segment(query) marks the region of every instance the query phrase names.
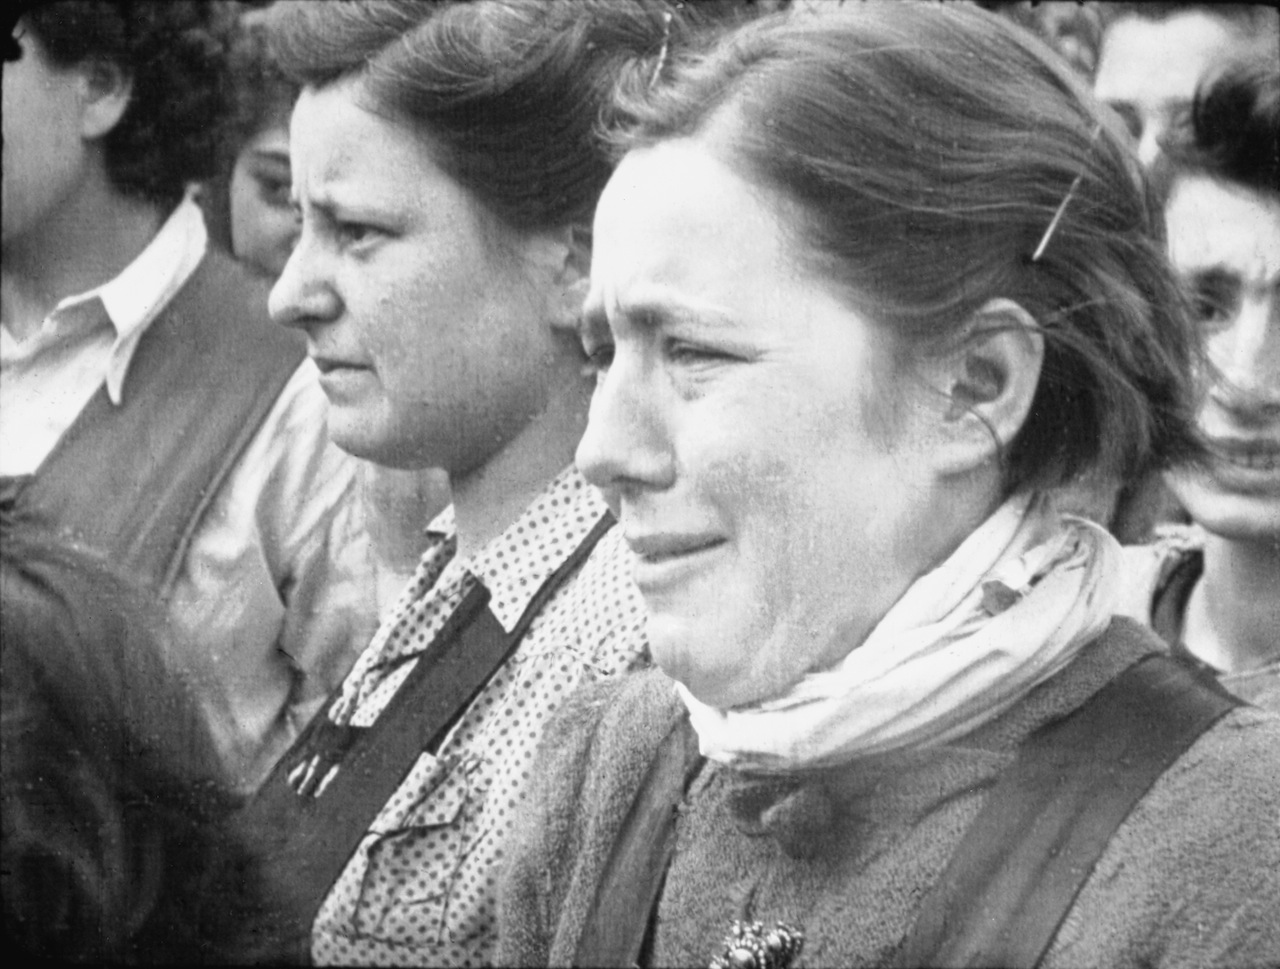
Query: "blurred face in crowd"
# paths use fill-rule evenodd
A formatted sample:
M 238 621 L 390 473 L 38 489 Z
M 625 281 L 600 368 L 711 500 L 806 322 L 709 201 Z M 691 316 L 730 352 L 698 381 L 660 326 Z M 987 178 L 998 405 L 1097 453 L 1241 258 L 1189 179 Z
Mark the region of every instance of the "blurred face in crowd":
M 2 206 L 3 242 L 6 246 L 51 217 L 87 172 L 88 157 L 81 135 L 81 101 L 83 72 L 75 68 L 59 69 L 50 63 L 37 37 L 20 22 L 13 32 L 22 49 L 21 59 L 3 65 L 3 153 Z
M 1152 164 L 1160 153 L 1159 142 L 1171 133 L 1189 125 L 1189 113 L 1197 84 L 1211 69 L 1251 49 L 1251 41 L 1229 22 L 1208 12 L 1192 11 L 1157 21 L 1134 16 L 1119 19 L 1108 28 L 1103 39 L 1094 86 L 1095 94 L 1121 114 L 1137 141 L 1139 158 L 1145 166 Z
M 1215 534 L 1237 539 L 1270 538 L 1280 535 L 1280 195 L 1264 195 L 1202 175 L 1188 175 L 1177 181 L 1166 209 L 1171 260 L 1190 290 L 1205 340 L 1210 368 L 1210 383 L 1200 411 L 1200 425 L 1211 446 L 1213 457 L 1207 471 L 1181 471 L 1169 477 L 1175 492 L 1194 519 Z
M 230 229 L 233 253 L 237 258 L 263 274 L 275 279 L 285 267 L 298 235 L 298 218 L 291 200 L 288 118 L 287 112 L 275 118 L 250 138 L 237 156 L 230 181 Z
M 302 214 L 301 237 L 271 295 L 271 312 L 278 322 L 303 329 L 330 405 L 329 426 L 334 441 L 355 455 L 396 467 L 442 467 L 455 478 L 479 468 L 545 407 L 552 370 L 543 327 L 545 291 L 535 284 L 525 256 L 539 245 L 498 225 L 473 197 L 434 163 L 430 138 L 363 108 L 359 82 L 349 80 L 303 92 L 293 112 L 290 136 L 294 192 Z
M 778 694 L 809 670 L 829 666 L 858 644 L 936 553 L 937 536 L 924 535 L 938 491 L 919 408 L 891 404 L 910 382 L 895 379 L 892 342 L 886 331 L 852 308 L 834 284 L 799 266 L 783 209 L 735 173 L 701 139 L 669 141 L 628 153 L 608 184 L 597 210 L 590 295 L 585 308 L 584 349 L 602 367 L 577 459 L 586 477 L 602 489 L 635 556 L 635 577 L 649 610 L 649 637 L 655 661 L 705 702 L 725 708 Z

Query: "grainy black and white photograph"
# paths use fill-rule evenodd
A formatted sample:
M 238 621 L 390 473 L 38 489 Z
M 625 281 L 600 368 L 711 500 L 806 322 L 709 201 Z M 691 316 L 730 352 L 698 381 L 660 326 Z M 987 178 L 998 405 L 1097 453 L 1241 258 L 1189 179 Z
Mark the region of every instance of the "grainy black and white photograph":
M 0 882 L 5 952 L 27 964 L 222 966 L 1203 969 L 1280 968 L 1280 10 L 1268 3 L 929 0 L 27 0 L 5 9 L 0 356 Z

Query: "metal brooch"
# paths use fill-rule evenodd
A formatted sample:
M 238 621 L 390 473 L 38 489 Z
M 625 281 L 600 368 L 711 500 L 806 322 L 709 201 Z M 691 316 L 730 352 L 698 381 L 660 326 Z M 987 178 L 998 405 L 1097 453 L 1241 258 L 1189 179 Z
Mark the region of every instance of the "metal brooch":
M 803 948 L 804 936 L 800 930 L 780 922 L 776 923 L 772 929 L 766 930 L 761 922 L 735 920 L 732 925 L 731 933 L 725 937 L 723 951 L 710 961 L 710 969 L 787 969 Z

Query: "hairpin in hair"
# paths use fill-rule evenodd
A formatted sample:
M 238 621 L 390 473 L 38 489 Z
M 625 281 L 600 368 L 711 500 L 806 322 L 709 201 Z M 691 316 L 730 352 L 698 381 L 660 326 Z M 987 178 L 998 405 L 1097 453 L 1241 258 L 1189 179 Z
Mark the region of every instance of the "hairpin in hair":
M 663 37 L 658 58 L 649 82 L 649 87 L 652 88 L 658 81 L 668 56 L 673 15 L 673 11 L 667 8 L 663 15 Z
M 1032 255 L 1030 260 L 1033 264 L 1041 258 L 1082 180 L 1084 172 L 1082 170 L 1074 179 L 1063 199 L 1057 208 L 1050 222 Z M 1096 142 L 1102 130 L 1102 126 L 1100 122 L 1094 129 L 1090 142 L 1091 149 Z

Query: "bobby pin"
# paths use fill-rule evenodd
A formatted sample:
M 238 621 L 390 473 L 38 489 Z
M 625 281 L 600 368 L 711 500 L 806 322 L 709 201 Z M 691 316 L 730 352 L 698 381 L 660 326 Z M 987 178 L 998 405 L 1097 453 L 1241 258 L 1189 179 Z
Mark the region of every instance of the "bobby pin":
M 1055 212 L 1045 232 L 1033 253 L 1030 260 L 1033 264 L 1041 258 L 1060 222 L 1082 179 L 1084 173 L 1082 170 L 1074 179 L 1064 197 Z M 1102 124 L 1097 124 L 1090 139 L 1090 145 L 1095 144 L 1102 130 Z
M 650 89 L 656 85 L 663 69 L 669 52 L 670 37 L 673 12 L 669 9 L 663 13 L 663 38 L 658 57 L 649 84 Z

